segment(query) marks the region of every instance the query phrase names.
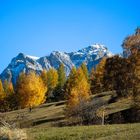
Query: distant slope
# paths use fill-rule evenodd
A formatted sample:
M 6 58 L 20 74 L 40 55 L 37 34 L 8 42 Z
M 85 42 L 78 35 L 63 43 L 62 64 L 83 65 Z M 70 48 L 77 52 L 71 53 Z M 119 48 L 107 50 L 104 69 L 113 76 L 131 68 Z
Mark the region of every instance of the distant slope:
M 96 44 L 87 47 L 76 52 L 67 53 L 63 52 L 57 51 L 52 52 L 49 56 L 40 57 L 40 58 L 38 57 L 26 55 L 22 53 L 18 54 L 15 58 L 13 58 L 11 62 L 8 66 L 2 73 L 0 76 L 0 78 L 4 81 L 6 78 L 8 81 L 12 81 L 15 85 L 18 76 L 20 75 L 18 74 L 24 71 L 24 72 L 28 72 L 31 70 L 33 70 L 39 73 L 44 69 L 48 70 L 53 67 L 53 68 L 57 69 L 62 62 L 65 66 L 66 74 L 69 75 L 70 71 L 73 66 L 78 67 L 84 62 L 86 64 L 89 71 L 98 64 L 103 57 L 111 57 L 112 55 L 112 54 L 104 45 Z

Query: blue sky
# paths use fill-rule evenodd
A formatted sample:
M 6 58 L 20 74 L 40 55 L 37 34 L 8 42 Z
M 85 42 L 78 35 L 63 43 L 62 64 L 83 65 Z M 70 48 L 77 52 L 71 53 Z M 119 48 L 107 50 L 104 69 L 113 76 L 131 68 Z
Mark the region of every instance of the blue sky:
M 82 48 L 86 47 L 91 44 L 98 43 L 105 44 L 108 48 L 108 49 L 114 53 L 118 53 L 122 52 L 121 44 L 124 38 L 128 35 L 133 33 L 136 27 L 140 25 L 140 0 L 0 0 L 0 72 L 10 63 L 11 59 L 19 53 L 22 52 L 26 54 L 38 56 L 43 56 L 48 55 L 51 51 L 56 50 L 64 51 L 69 52 L 78 50 Z

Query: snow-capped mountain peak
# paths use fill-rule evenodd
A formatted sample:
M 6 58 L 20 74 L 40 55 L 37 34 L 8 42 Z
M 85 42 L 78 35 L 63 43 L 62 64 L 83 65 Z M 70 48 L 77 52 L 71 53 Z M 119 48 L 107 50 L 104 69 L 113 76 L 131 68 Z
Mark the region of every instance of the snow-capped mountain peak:
M 26 57 L 36 60 L 38 60 L 40 57 L 33 56 L 29 55 L 26 55 Z
M 89 71 L 98 64 L 103 57 L 110 57 L 113 55 L 104 45 L 98 44 L 94 44 L 75 52 L 73 52 L 69 53 L 57 51 L 53 51 L 50 55 L 42 57 L 38 57 L 22 54 L 24 53 L 20 53 L 14 58 L 13 58 L 11 62 L 8 66 L 2 73 L 0 76 L 0 78 L 4 81 L 6 78 L 8 81 L 12 81 L 15 84 L 18 77 L 21 72 L 28 72 L 32 70 L 36 72 L 36 73 L 40 73 L 43 69 L 50 70 L 48 69 L 53 68 L 57 69 L 61 63 L 63 63 L 65 67 L 66 73 L 68 75 L 73 66 L 78 67 L 84 62 L 85 62 Z

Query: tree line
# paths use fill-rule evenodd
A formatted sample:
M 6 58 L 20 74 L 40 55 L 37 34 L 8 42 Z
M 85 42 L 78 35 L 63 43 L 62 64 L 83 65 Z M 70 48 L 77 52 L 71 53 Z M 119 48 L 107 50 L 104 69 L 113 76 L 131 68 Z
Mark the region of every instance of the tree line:
M 105 91 L 109 91 L 116 90 L 118 96 L 117 98 L 132 96 L 134 97 L 136 103 L 139 104 L 140 98 L 139 94 L 140 88 L 139 80 L 140 80 L 140 38 L 140 29 L 138 28 L 134 34 L 126 38 L 125 39 L 122 46 L 130 54 L 126 57 L 122 57 L 118 55 L 113 56 L 109 58 L 103 57 L 99 64 L 94 68 L 92 68 L 91 72 L 88 71 L 85 62 L 78 68 L 73 67 L 68 77 L 66 77 L 65 68 L 62 63 L 57 70 L 53 68 L 47 71 L 43 70 L 40 74 L 36 74 L 36 73 L 32 71 L 28 73 L 21 73 L 17 81 L 16 85 L 13 86 L 12 82 L 4 81 L 3 84 L 0 79 L 0 111 L 2 112 L 16 109 L 29 107 L 30 108 L 37 106 L 45 102 L 50 102 L 54 101 L 67 100 L 67 108 L 70 110 L 74 109 L 75 106 L 83 102 L 88 102 L 91 94 L 97 94 Z

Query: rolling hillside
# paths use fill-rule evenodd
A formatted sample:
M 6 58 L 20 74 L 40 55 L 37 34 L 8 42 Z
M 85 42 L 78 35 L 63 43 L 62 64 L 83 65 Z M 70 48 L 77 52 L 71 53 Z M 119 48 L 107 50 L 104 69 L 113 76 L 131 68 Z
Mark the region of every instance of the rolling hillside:
M 61 101 L 59 102 L 49 103 L 33 108 L 33 109 L 30 113 L 29 109 L 23 109 L 15 111 L 4 113 L 1 114 L 1 118 L 5 118 L 8 122 L 12 124 L 13 122 L 15 123 L 16 121 L 16 125 L 21 127 L 25 127 L 36 126 L 34 127 L 41 126 L 54 126 L 58 123 L 60 122 L 62 123 L 67 121 L 65 117 L 65 106 L 66 101 Z M 116 96 L 115 91 L 111 92 L 106 92 L 99 94 L 91 96 L 91 102 L 93 106 L 99 106 L 96 111 L 98 117 L 102 117 L 102 113 L 104 110 L 105 114 L 103 115 L 107 116 L 124 110 L 130 109 L 132 106 L 132 100 L 130 99 L 120 99 L 119 101 L 112 103 L 108 103 L 112 98 Z
M 23 109 L 0 114 L 0 117 L 1 121 L 4 120 L 10 124 L 11 124 L 12 128 L 18 127 L 23 128 L 25 129 L 27 133 L 30 140 L 94 140 L 118 140 L 116 139 L 123 140 L 135 140 L 140 138 L 140 134 L 139 132 L 140 128 L 140 124 L 129 124 L 111 125 L 107 125 L 101 126 L 103 125 L 83 126 L 79 126 L 67 127 L 64 125 L 66 127 L 57 127 L 60 126 L 64 126 L 61 124 L 67 124 L 67 120 L 65 117 L 65 111 L 66 101 L 59 101 L 61 102 L 57 102 L 44 104 L 35 108 L 30 112 L 29 109 Z M 116 102 L 112 103 L 108 103 L 112 97 L 116 96 L 115 90 L 111 92 L 106 92 L 91 96 L 91 101 L 92 105 L 96 106 L 100 105 L 100 106 L 96 111 L 97 115 L 102 118 L 102 112 L 104 111 L 106 116 L 122 111 L 129 109 L 132 107 L 132 101 L 129 97 L 129 99 L 121 99 Z M 2 122 L 1 125 L 2 127 Z

